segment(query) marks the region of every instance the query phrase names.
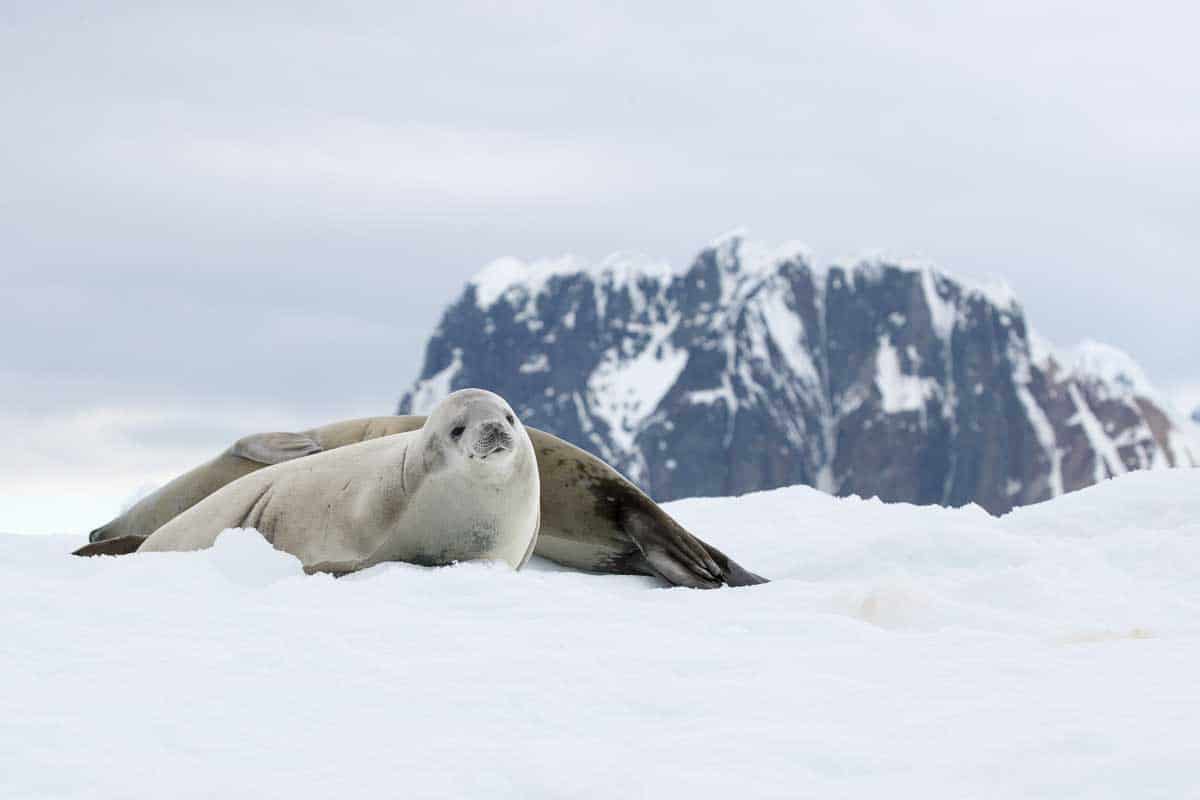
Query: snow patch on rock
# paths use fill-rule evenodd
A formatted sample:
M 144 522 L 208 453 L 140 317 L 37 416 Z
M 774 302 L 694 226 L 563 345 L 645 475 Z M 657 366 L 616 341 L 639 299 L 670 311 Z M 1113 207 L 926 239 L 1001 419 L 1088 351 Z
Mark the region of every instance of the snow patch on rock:
M 458 348 L 454 348 L 451 363 L 429 378 L 418 381 L 413 391 L 410 414 L 425 415 L 430 413 L 436 405 L 450 393 L 453 380 L 462 369 L 462 351 Z
M 926 401 L 937 394 L 937 382 L 931 379 L 904 373 L 898 353 L 888 336 L 882 336 L 876 355 L 876 367 L 875 384 L 880 394 L 883 411 L 888 414 L 894 414 L 924 410 Z
M 523 299 L 526 305 L 540 295 L 553 278 L 584 274 L 603 285 L 624 286 L 641 279 L 669 279 L 675 272 L 667 261 L 632 252 L 616 252 L 597 262 L 571 254 L 527 261 L 514 257 L 503 257 L 490 262 L 469 281 L 475 292 L 476 304 L 482 311 L 491 308 L 502 298 Z
M 588 380 L 588 408 L 608 425 L 610 435 L 622 456 L 632 452 L 635 438 L 643 423 L 655 410 L 666 393 L 674 384 L 687 363 L 688 351 L 674 348 L 668 340 L 674 325 L 669 324 L 658 327 L 646 345 L 632 357 L 625 357 L 615 347 L 609 350 Z
M 1077 386 L 1070 384 L 1068 389 L 1076 414 L 1068 420 L 1068 425 L 1079 425 L 1084 432 L 1095 455 L 1095 481 L 1099 482 L 1109 477 L 1124 474 L 1127 470 L 1115 444 L 1109 436 L 1086 402 Z
M 1084 379 L 1093 378 L 1111 386 L 1123 387 L 1130 394 L 1135 394 L 1147 397 L 1156 397 L 1157 393 L 1142 369 L 1127 353 L 1113 346 L 1090 340 L 1083 340 L 1069 354 L 1069 368 L 1074 375 Z

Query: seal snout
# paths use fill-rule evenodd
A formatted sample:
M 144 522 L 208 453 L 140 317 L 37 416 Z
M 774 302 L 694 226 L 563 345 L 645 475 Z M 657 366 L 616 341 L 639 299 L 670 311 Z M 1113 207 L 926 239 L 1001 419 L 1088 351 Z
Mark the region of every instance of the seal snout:
M 491 421 L 480 424 L 473 447 L 474 454 L 484 459 L 497 452 L 513 450 L 514 444 L 514 439 L 512 434 L 503 422 L 495 421 Z

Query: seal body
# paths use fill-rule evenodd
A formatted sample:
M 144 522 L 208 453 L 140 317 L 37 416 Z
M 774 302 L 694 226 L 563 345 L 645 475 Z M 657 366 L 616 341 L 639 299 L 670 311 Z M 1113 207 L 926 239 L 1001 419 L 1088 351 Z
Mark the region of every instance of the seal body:
M 671 584 L 699 588 L 751 585 L 767 581 L 745 569 L 717 549 L 692 535 L 617 470 L 589 453 L 546 432 L 527 427 L 536 455 L 541 491 L 541 524 L 535 554 L 575 569 L 594 572 L 659 576 Z M 383 416 L 340 421 L 301 433 L 275 433 L 244 437 L 212 461 L 190 471 L 139 502 L 126 513 L 92 532 L 92 543 L 77 551 L 77 555 L 124 554 L 136 549 L 138 537 L 146 537 L 184 508 L 201 500 L 222 478 L 232 481 L 267 464 L 304 456 L 306 451 L 326 451 L 422 429 L 427 419 L 421 416 Z
M 271 465 L 322 452 L 324 448 L 308 433 L 268 433 L 249 436 L 240 439 L 216 457 L 174 479 L 141 499 L 122 514 L 89 534 L 89 541 L 94 543 L 130 537 L 146 537 L 165 524 L 218 490 L 244 476 Z
M 137 552 L 193 550 L 209 547 L 223 530 L 233 527 L 254 527 L 276 547 L 299 558 L 308 572 L 348 573 L 387 560 L 438 566 L 464 560 L 495 559 L 520 569 L 533 552 L 539 525 L 539 476 L 531 440 L 505 401 L 490 392 L 465 390 L 448 395 L 420 429 L 379 437 L 263 467 L 224 486 L 158 528 L 144 542 Z

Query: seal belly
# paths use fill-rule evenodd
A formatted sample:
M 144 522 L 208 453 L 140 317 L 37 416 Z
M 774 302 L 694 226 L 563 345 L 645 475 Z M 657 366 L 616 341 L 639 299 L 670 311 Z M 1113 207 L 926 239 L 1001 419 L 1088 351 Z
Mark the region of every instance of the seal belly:
M 536 540 L 539 514 L 539 496 L 536 470 L 530 470 L 530 474 L 510 483 L 484 489 L 455 474 L 427 477 L 404 511 L 408 533 L 394 540 L 372 560 L 400 560 L 430 566 L 442 566 L 468 560 L 500 560 L 519 570 Z

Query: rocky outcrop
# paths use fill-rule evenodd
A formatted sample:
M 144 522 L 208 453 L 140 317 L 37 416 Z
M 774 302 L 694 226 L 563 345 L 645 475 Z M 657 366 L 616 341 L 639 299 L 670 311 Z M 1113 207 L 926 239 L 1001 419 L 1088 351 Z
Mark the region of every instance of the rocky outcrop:
M 971 286 L 930 267 L 879 259 L 817 269 L 799 246 L 770 250 L 734 234 L 711 244 L 683 274 L 644 258 L 619 255 L 591 265 L 572 258 L 530 263 L 505 258 L 486 267 L 447 310 L 428 344 L 420 377 L 399 403 L 401 413 L 425 411 L 451 390 L 468 386 L 486 387 L 505 395 L 528 423 L 573 441 L 615 465 L 657 499 L 735 494 L 802 482 L 827 491 L 923 504 L 959 505 L 974 502 L 995 513 L 1055 496 L 1130 470 L 1198 465 L 1200 453 L 1130 359 L 1113 348 L 1088 342 L 1069 354 L 1055 353 L 1031 333 L 1021 307 L 1005 289 Z

